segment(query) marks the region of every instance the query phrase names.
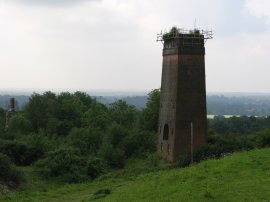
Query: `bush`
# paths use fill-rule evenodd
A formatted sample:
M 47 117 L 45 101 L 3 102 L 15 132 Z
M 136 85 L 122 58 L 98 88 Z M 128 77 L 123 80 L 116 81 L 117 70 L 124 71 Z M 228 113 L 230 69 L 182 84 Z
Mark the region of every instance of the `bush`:
M 24 115 L 20 113 L 16 113 L 10 118 L 9 123 L 9 128 L 8 128 L 10 133 L 14 133 L 15 134 L 20 133 L 24 135 L 28 133 L 32 130 L 30 121 L 24 117 Z
M 110 167 L 115 168 L 123 168 L 125 164 L 125 157 L 124 153 L 121 149 L 117 148 L 115 148 L 110 144 L 104 144 L 101 149 L 100 151 L 100 155 L 107 163 Z
M 179 34 L 178 28 L 176 27 L 172 27 L 170 31 L 169 32 L 162 35 L 162 39 L 167 42 L 168 41 L 169 41 L 173 40 L 175 35 Z
M 130 157 L 130 156 L 138 154 L 138 153 L 153 152 L 156 150 L 156 140 L 157 138 L 156 133 L 155 133 L 148 131 L 132 131 L 130 135 L 127 136 L 122 140 L 121 147 L 124 150 L 126 157 Z
M 147 163 L 148 163 L 150 167 L 158 167 L 162 161 L 162 156 L 160 154 L 156 153 L 151 153 L 147 155 Z
M 128 134 L 128 130 L 126 128 L 119 124 L 113 123 L 108 128 L 107 134 L 106 135 L 104 139 L 107 143 L 111 144 L 115 147 L 119 147 L 118 146 L 121 142 Z
M 54 139 L 50 139 L 46 136 L 44 131 L 40 130 L 38 134 L 32 134 L 25 136 L 22 138 L 20 140 L 25 143 L 28 147 L 34 149 L 37 153 L 41 154 L 40 155 L 39 159 L 40 158 L 44 155 L 43 154 L 52 149 L 54 141 L 55 141 Z
M 90 128 L 73 128 L 69 134 L 69 144 L 74 148 L 79 150 L 81 155 L 94 155 L 97 153 L 102 141 L 102 134 L 98 130 Z
M 17 169 L 16 168 L 11 162 L 7 155 L 0 153 L 0 181 L 4 181 L 7 185 L 12 186 L 17 186 L 23 179 L 23 173 Z
M 38 147 L 31 147 L 24 143 L 15 141 L 2 140 L 1 142 L 0 140 L 0 152 L 7 155 L 11 160 L 14 164 L 21 166 L 29 165 L 31 164 L 41 157 L 43 154 Z
M 177 162 L 177 165 L 180 167 L 185 167 L 190 165 L 191 161 L 191 156 L 189 155 L 184 155 L 180 156 Z
M 104 160 L 100 158 L 95 157 L 91 157 L 88 159 L 87 166 L 87 175 L 92 179 L 94 179 L 102 174 L 104 174 L 106 170 L 106 164 Z
M 249 150 L 253 148 L 254 148 L 254 146 L 250 141 L 248 137 L 246 137 L 239 135 L 213 135 L 215 136 L 210 136 L 208 139 L 208 144 L 202 146 L 196 150 L 194 151 L 193 160 L 194 162 L 198 162 L 211 158 L 219 158 L 230 154 L 236 151 Z M 183 167 L 185 167 L 189 165 L 191 161 L 191 156 L 189 155 L 184 155 L 179 158 L 178 162 L 178 166 Z
M 86 163 L 85 159 L 79 156 L 78 157 L 78 152 L 72 148 L 68 147 L 63 147 L 53 151 L 52 151 L 48 153 L 46 158 L 39 161 L 36 164 L 40 172 L 44 174 L 45 175 L 53 177 L 60 177 L 63 181 L 68 182 L 81 182 L 87 179 L 86 172 Z
M 270 129 L 266 129 L 262 131 L 260 131 L 260 132 L 256 134 L 256 145 L 259 147 L 269 147 L 270 145 Z

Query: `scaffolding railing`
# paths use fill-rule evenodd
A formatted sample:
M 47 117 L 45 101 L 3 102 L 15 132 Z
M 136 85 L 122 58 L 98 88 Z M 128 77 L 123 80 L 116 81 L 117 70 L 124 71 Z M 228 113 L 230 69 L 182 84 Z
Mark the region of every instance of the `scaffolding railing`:
M 155 41 L 161 41 L 162 43 L 165 41 L 170 41 L 176 39 L 193 39 L 204 40 L 204 42 L 205 44 L 208 39 L 213 39 L 213 31 L 211 30 L 203 30 L 197 29 L 189 30 L 181 28 L 175 28 L 168 32 L 166 31 L 161 31 L 161 32 L 157 34 L 157 40 Z

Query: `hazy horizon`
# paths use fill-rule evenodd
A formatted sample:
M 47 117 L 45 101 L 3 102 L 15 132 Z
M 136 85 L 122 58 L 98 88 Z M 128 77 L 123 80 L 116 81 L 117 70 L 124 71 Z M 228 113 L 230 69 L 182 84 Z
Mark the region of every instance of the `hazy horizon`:
M 34 93 L 38 93 L 41 94 L 45 92 L 50 91 L 54 93 L 68 92 L 73 93 L 77 91 L 84 92 L 91 95 L 96 96 L 145 96 L 154 89 L 148 90 L 138 90 L 130 89 L 132 90 L 127 89 L 123 90 L 123 89 L 95 89 L 44 89 L 14 89 L 1 89 L 0 87 L 0 95 L 26 95 L 28 96 Z M 264 95 L 269 96 L 270 92 L 236 92 L 230 91 L 232 92 L 226 91 L 219 91 L 221 92 L 215 91 L 208 91 L 205 93 L 209 96 L 210 95 L 214 95 L 235 96 L 254 96 L 259 95 L 257 96 Z

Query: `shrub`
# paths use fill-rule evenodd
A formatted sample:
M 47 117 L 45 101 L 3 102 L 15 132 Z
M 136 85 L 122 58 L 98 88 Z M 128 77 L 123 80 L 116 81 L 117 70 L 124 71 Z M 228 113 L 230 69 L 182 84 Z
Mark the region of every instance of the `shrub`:
M 109 127 L 106 135 L 104 141 L 105 141 L 110 144 L 111 144 L 115 147 L 117 147 L 123 139 L 124 138 L 128 135 L 128 132 L 126 128 L 119 124 L 114 123 L 109 126 Z
M 43 155 L 42 151 L 37 147 L 32 147 L 26 144 L 21 142 L 15 141 L 2 140 L 0 143 L 0 151 L 8 156 L 14 164 L 21 166 L 22 165 L 30 165 Z
M 167 33 L 163 34 L 162 39 L 165 41 L 169 41 L 173 40 L 173 37 L 178 34 L 179 34 L 178 28 L 176 27 L 172 27 L 170 31 Z
M 92 179 L 94 179 L 100 175 L 104 173 L 105 173 L 106 169 L 106 164 L 104 160 L 100 158 L 95 157 L 91 157 L 88 159 L 87 166 L 87 175 Z
M 21 138 L 21 141 L 25 143 L 28 147 L 32 148 L 42 155 L 39 157 L 42 157 L 44 153 L 45 153 L 50 150 L 53 146 L 54 140 L 50 139 L 46 136 L 44 131 L 40 130 L 38 134 L 32 134 L 28 135 L 23 138 Z
M 23 173 L 17 169 L 16 168 L 11 162 L 7 155 L 0 153 L 0 181 L 4 181 L 7 185 L 12 186 L 17 186 L 23 179 Z
M 23 135 L 28 133 L 32 130 L 30 121 L 23 116 L 23 114 L 19 113 L 17 113 L 10 118 L 9 123 L 9 128 L 8 128 L 10 133 L 15 133 L 13 134 L 19 133 L 23 134 Z
M 162 161 L 162 156 L 160 154 L 156 153 L 151 153 L 147 155 L 147 163 L 150 165 L 148 166 L 154 167 L 152 166 L 156 167 L 159 166 Z
M 86 163 L 85 159 L 79 156 L 78 155 L 77 151 L 72 148 L 68 147 L 63 147 L 53 151 L 49 152 L 45 158 L 37 162 L 37 166 L 40 172 L 44 174 L 45 175 L 53 177 L 60 177 L 63 181 L 68 182 L 81 182 L 85 180 L 86 180 L 87 176 L 86 175 Z
M 259 147 L 269 147 L 270 145 L 270 129 L 266 129 L 262 131 L 261 131 L 256 134 L 256 145 Z
M 102 138 L 102 134 L 98 130 L 90 128 L 73 128 L 69 134 L 69 143 L 72 147 L 77 149 L 79 150 L 81 155 L 92 155 L 97 153 L 99 148 L 101 144 Z
M 254 145 L 250 142 L 249 138 L 239 135 L 213 135 L 215 136 L 210 136 L 208 139 L 208 144 L 202 146 L 196 150 L 194 151 L 193 160 L 194 162 L 198 162 L 211 158 L 219 158 L 227 155 L 232 153 L 236 151 L 247 150 L 254 148 Z M 191 160 L 191 156 L 189 155 L 184 155 L 179 158 L 178 162 L 178 166 L 183 167 L 187 166 L 190 164 Z
M 138 153 L 153 152 L 156 150 L 156 140 L 157 138 L 155 133 L 147 131 L 132 131 L 130 135 L 126 136 L 122 141 L 121 146 L 123 149 L 125 153 L 126 157 L 130 157 L 130 156 L 138 154 Z
M 115 168 L 123 168 L 125 163 L 125 157 L 124 153 L 121 149 L 117 148 L 114 148 L 111 144 L 107 144 L 105 143 L 102 147 L 100 151 L 100 155 L 107 163 L 110 167 Z
M 181 156 L 180 156 L 177 162 L 177 165 L 180 167 L 185 167 L 189 165 L 190 165 L 191 161 L 191 156 L 189 155 L 183 155 Z

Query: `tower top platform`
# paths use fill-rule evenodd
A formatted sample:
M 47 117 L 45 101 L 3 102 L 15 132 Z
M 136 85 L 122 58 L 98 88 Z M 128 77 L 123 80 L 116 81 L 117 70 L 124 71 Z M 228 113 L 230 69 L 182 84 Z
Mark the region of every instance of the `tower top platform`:
M 195 40 L 195 41 L 199 39 L 201 41 L 202 39 L 205 44 L 208 39 L 212 39 L 213 37 L 213 31 L 211 30 L 194 29 L 190 29 L 190 30 L 182 28 L 172 27 L 170 31 L 169 32 L 165 31 L 161 31 L 161 32 L 157 34 L 157 40 L 155 41 L 161 41 L 162 43 L 167 42 L 169 42 L 178 39 L 182 40 L 183 39 L 191 40 Z

